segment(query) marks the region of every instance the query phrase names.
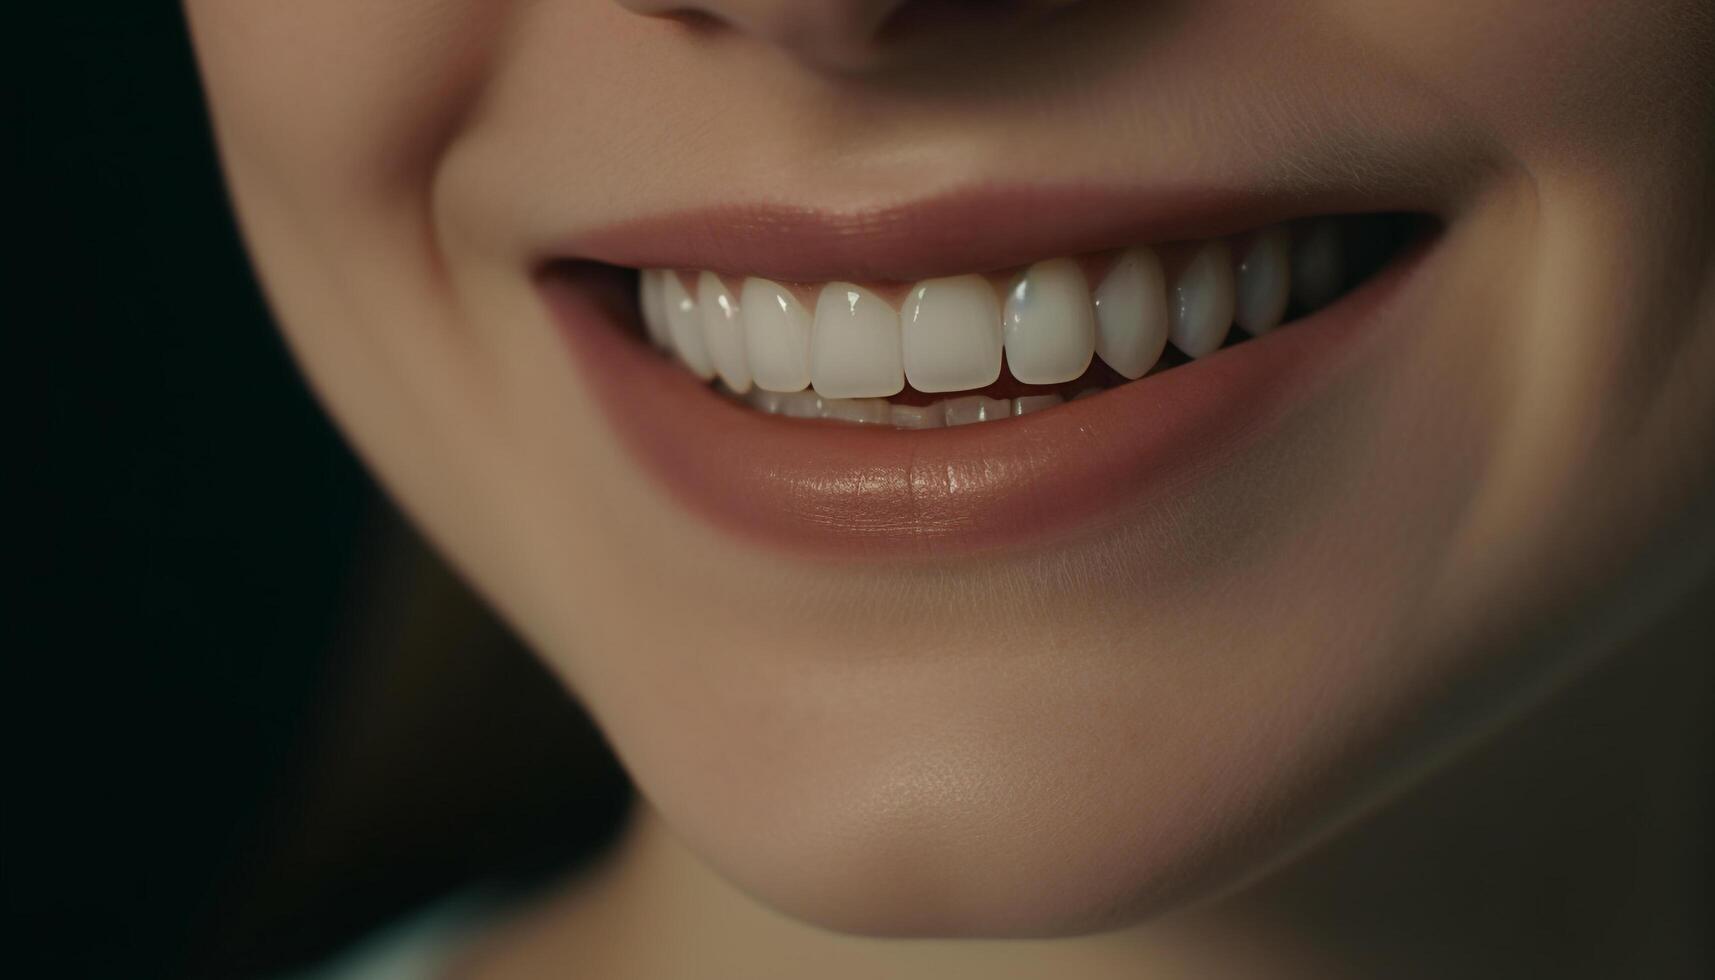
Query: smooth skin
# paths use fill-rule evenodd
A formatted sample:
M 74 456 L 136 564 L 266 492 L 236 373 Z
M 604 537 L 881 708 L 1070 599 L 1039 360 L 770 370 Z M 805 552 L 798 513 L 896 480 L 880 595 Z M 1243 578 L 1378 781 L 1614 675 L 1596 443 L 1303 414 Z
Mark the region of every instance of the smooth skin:
M 1242 2 L 902 3 L 891 0 L 437 0 L 187 0 L 234 204 L 284 333 L 336 420 L 406 510 L 592 710 L 647 800 L 610 865 L 489 937 L 465 965 L 473 975 L 711 976 L 972 975 L 1071 976 L 1695 976 L 1702 941 L 1690 924 L 1708 803 L 1710 569 L 1715 505 L 1715 13 L 1694 0 L 1641 3 Z M 671 500 L 613 439 L 531 280 L 539 243 L 578 229 L 709 206 L 767 199 L 853 212 L 983 182 L 1170 183 L 1190 175 L 1235 186 L 1285 186 L 1326 174 L 1435 212 L 1446 232 L 1392 308 L 1385 343 L 1357 342 L 1343 382 L 1185 488 L 1172 512 L 1125 510 L 1102 528 L 996 554 L 857 566 L 798 558 L 705 524 Z M 1044 937 L 1028 945 L 969 942 L 971 937 Z

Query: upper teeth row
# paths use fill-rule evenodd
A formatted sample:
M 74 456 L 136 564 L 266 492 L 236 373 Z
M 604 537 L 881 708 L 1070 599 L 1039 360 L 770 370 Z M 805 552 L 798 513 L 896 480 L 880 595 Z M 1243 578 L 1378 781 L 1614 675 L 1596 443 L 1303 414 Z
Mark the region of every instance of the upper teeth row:
M 1339 286 L 1341 259 L 1330 221 L 1313 224 L 1294 249 L 1285 227 L 1275 226 L 1248 237 L 1235 262 L 1232 245 L 1224 239 L 1197 243 L 1170 282 L 1156 249 L 1138 246 L 1118 254 L 1093 292 L 1088 286 L 1082 262 L 1067 257 L 1042 261 L 1004 282 L 977 275 L 930 279 L 912 285 L 898 310 L 871 290 L 849 282 L 829 282 L 816 289 L 813 312 L 786 286 L 763 278 L 745 278 L 735 296 L 720 276 L 706 270 L 695 275 L 693 287 L 676 271 L 651 269 L 641 275 L 640 296 L 644 322 L 652 339 L 705 381 L 717 376 L 734 391 L 795 392 L 810 388 L 824 398 L 880 398 L 897 394 L 907 383 L 923 393 L 980 389 L 998 380 L 1003 354 L 1014 378 L 1028 384 L 1057 384 L 1079 378 L 1096 355 L 1125 378 L 1139 378 L 1155 365 L 1168 341 L 1193 359 L 1219 349 L 1234 321 L 1254 336 L 1279 324 L 1293 287 L 1306 307 L 1324 303 Z

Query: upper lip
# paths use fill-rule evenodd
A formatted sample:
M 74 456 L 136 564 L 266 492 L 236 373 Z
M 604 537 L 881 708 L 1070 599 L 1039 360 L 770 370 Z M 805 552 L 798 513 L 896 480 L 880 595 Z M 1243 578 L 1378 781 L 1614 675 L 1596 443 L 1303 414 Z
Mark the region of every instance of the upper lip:
M 1044 258 L 1156 242 L 1216 238 L 1299 217 L 1346 212 L 1428 210 L 1429 202 L 1400 195 L 1387 200 L 1334 183 L 1324 187 L 1275 191 L 1202 185 L 1154 186 L 1143 188 L 1033 185 L 972 187 L 927 197 L 839 210 L 763 201 L 647 215 L 626 222 L 591 228 L 556 240 L 541 250 L 541 261 L 588 260 L 635 268 L 694 269 L 791 281 L 908 281 L 1014 267 Z

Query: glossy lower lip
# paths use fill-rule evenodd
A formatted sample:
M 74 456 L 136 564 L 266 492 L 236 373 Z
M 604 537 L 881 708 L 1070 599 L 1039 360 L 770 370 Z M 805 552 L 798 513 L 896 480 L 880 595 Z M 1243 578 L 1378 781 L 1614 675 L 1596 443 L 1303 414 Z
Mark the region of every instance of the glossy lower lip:
M 635 337 L 627 301 L 593 267 L 565 266 L 541 274 L 541 287 L 584 379 L 624 446 L 689 512 L 750 541 L 797 554 L 842 559 L 940 557 L 1034 544 L 1051 536 L 1097 526 L 1122 511 L 1189 491 L 1197 475 L 1230 460 L 1355 363 L 1352 340 L 1369 325 L 1388 320 L 1389 303 L 1429 251 L 1419 245 L 1331 307 L 1257 339 L 1104 393 L 1023 418 L 937 430 L 907 431 L 769 416 L 724 398 Z

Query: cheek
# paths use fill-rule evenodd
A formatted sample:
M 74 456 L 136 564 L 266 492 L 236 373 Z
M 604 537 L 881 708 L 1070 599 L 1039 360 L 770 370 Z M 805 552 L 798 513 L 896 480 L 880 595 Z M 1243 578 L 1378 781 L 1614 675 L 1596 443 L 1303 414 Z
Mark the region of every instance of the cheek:
M 1454 103 L 1461 114 L 1485 120 L 1496 137 L 1533 168 L 1574 156 L 1584 158 L 1651 150 L 1663 120 L 1688 115 L 1673 109 L 1693 99 L 1709 102 L 1708 87 L 1691 82 L 1710 78 L 1715 60 L 1715 23 L 1706 4 L 1687 0 L 1647 4 L 1591 2 L 1555 3 L 1509 0 L 1485 5 L 1480 16 L 1464 5 L 1421 0 L 1382 4 L 1345 0 L 1329 5 L 1330 22 L 1362 39 L 1363 45 L 1386 53 L 1380 62 L 1397 65 L 1423 87 Z
M 243 156 L 246 170 L 266 173 L 279 187 L 293 189 L 296 204 L 325 210 L 386 196 L 417 199 L 457 120 L 478 94 L 509 4 L 462 0 L 425 4 L 408 0 L 377 0 L 360 4 L 328 0 L 284 4 L 260 0 L 190 0 L 187 10 L 221 142 L 229 156 Z

